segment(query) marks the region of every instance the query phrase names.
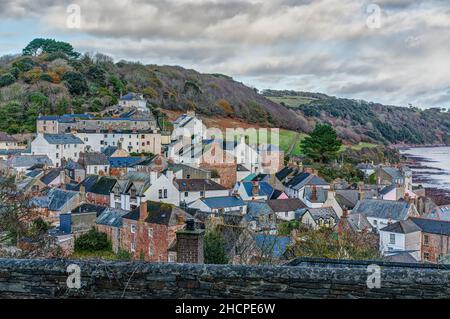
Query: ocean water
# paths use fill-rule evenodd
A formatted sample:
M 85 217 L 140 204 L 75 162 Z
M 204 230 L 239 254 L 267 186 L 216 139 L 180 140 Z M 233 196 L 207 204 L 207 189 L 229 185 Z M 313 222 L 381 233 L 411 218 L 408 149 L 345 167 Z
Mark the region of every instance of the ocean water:
M 423 148 L 411 148 L 402 150 L 399 152 L 407 157 L 415 160 L 420 163 L 422 167 L 412 167 L 414 183 L 423 185 L 425 187 L 443 189 L 450 192 L 450 147 L 425 147 Z

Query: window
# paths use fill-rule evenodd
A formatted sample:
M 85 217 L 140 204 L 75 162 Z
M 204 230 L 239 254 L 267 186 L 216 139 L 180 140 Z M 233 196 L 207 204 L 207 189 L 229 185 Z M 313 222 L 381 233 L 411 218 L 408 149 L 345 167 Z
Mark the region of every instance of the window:
M 204 191 L 200 191 L 200 197 L 204 197 L 205 196 L 205 192 Z
M 153 238 L 153 233 L 154 235 L 153 228 L 148 228 L 148 236 L 151 238 Z
M 149 256 L 153 256 L 154 255 L 154 251 L 153 246 L 150 245 L 149 248 Z
M 175 257 L 173 255 L 169 255 L 168 258 L 168 262 L 170 263 L 174 263 L 175 261 Z
M 429 245 L 429 235 L 424 235 L 424 245 Z
M 158 195 L 159 199 L 160 199 L 164 198 L 162 196 L 162 191 L 160 188 L 159 193 L 159 197 Z
M 134 242 L 131 243 L 131 247 L 130 247 L 132 252 L 135 252 L 136 250 L 136 246 Z
M 395 244 L 396 242 L 396 238 L 395 234 L 390 234 L 390 236 L 389 243 L 391 244 Z
M 130 231 L 132 232 L 130 233 L 134 233 L 132 234 L 136 233 L 136 225 L 132 224 L 131 227 Z
M 191 175 L 188 174 L 186 178 L 189 179 L 191 178 Z
M 58 160 L 59 156 L 59 153 L 56 153 L 56 157 Z
M 164 189 L 164 198 L 168 199 L 166 198 L 168 198 L 168 193 L 167 189 Z
M 430 259 L 430 254 L 426 252 L 423 254 L 423 258 L 425 261 L 429 261 Z
M 189 195 L 188 191 L 187 193 L 186 191 L 184 194 L 185 197 L 188 197 Z

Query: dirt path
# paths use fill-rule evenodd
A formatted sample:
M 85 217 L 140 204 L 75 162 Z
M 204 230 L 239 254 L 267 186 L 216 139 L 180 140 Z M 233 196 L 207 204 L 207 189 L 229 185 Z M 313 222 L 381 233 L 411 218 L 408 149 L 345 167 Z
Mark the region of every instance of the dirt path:
M 288 151 L 286 155 L 290 156 L 294 148 L 298 141 L 299 143 L 300 139 L 300 134 L 301 133 L 297 132 L 292 141 L 291 145 L 289 147 Z

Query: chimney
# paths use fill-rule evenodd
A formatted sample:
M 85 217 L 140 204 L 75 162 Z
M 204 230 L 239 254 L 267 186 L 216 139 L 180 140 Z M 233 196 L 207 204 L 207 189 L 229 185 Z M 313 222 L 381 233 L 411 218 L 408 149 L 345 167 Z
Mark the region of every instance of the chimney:
M 63 185 L 66 183 L 66 178 L 65 171 L 63 168 L 60 172 L 60 184 Z
M 311 202 L 316 202 L 317 200 L 317 187 L 314 185 L 312 188 Z
M 147 217 L 148 215 L 147 202 L 142 202 L 140 203 L 139 212 L 139 219 L 140 221 L 144 221 Z
M 361 202 L 362 199 L 363 201 L 365 197 L 365 194 L 362 187 L 359 187 L 359 191 L 358 198 Z
M 181 230 L 176 233 L 177 243 L 177 263 L 204 264 L 204 254 L 203 250 L 204 236 L 204 230 L 196 229 L 195 225 L 195 221 L 192 219 L 188 219 L 186 222 L 186 226 L 184 230 Z
M 344 207 L 342 215 L 341 219 L 342 218 L 347 218 L 349 214 L 347 207 Z
M 254 183 L 253 181 L 252 190 L 252 195 L 255 196 L 259 196 L 259 184 L 256 180 Z

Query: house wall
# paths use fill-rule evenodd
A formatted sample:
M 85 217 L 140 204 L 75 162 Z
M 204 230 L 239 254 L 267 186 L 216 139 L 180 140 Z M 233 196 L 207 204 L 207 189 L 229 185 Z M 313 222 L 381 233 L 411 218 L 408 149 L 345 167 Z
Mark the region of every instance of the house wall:
M 437 263 L 439 259 L 440 255 L 447 255 L 450 251 L 450 237 L 445 235 L 441 235 L 426 233 L 422 233 L 422 244 L 421 248 L 422 257 L 422 261 L 425 262 Z M 428 244 L 426 239 L 426 235 L 428 238 Z M 428 259 L 427 257 L 428 254 Z
M 77 136 L 86 144 L 89 145 L 92 151 L 101 152 L 109 146 L 117 146 L 120 144 L 122 148 L 126 150 L 130 153 L 132 152 L 139 153 L 144 153 L 161 154 L 161 137 L 160 133 L 90 133 L 78 132 L 73 134 Z
M 164 225 L 146 223 L 142 221 L 136 221 L 127 219 L 123 219 L 123 225 L 121 233 L 121 244 L 122 248 L 131 253 L 134 259 L 140 259 L 143 257 L 144 261 L 157 262 L 168 262 L 168 252 L 167 250 L 169 246 L 168 237 L 168 227 Z M 136 229 L 135 233 L 131 233 L 131 225 L 135 225 Z M 150 228 L 152 231 L 148 232 Z
M 92 193 L 88 192 L 86 195 L 87 201 L 92 204 L 103 206 L 110 206 L 110 195 L 105 195 Z
M 212 191 L 205 191 L 202 197 L 200 191 L 192 191 L 190 192 L 178 191 L 179 201 L 179 206 L 183 203 L 189 204 L 201 198 L 209 198 L 214 197 L 229 196 L 231 191 L 227 190 L 216 190 Z M 187 197 L 186 195 L 187 192 Z
M 51 121 L 47 120 L 37 120 L 36 124 L 37 128 L 37 133 L 48 134 L 55 134 L 59 133 L 58 130 L 58 121 L 52 120 Z
M 110 165 L 87 165 L 86 168 L 87 175 L 98 175 L 102 176 L 109 175 L 110 167 Z
M 384 254 L 385 254 L 391 251 L 405 251 L 406 249 L 406 238 L 405 234 L 396 233 L 383 231 L 380 231 L 380 251 Z M 391 243 L 390 239 L 391 235 L 395 235 L 395 243 Z
M 61 167 L 62 159 L 68 160 L 71 159 L 78 162 L 80 152 L 83 152 L 85 145 L 81 144 L 49 144 L 42 135 L 39 134 L 36 139 L 32 141 L 31 146 L 31 151 L 32 155 L 46 155 L 52 160 L 53 164 L 57 167 Z

